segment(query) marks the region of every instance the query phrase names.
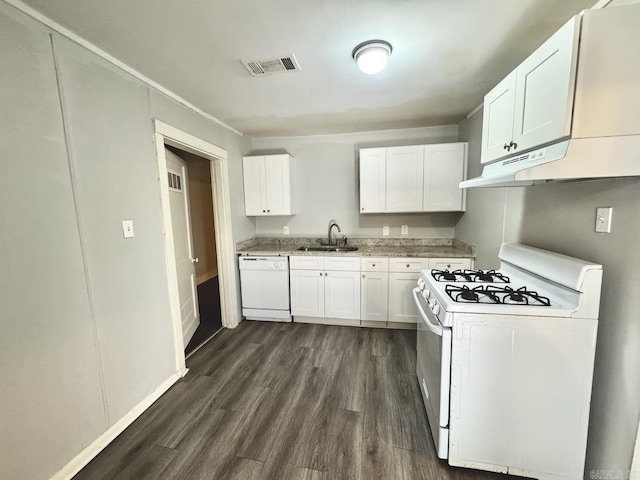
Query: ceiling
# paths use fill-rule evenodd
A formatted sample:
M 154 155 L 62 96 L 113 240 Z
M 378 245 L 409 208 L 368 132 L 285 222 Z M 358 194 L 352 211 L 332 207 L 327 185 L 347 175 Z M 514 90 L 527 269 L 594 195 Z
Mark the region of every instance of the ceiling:
M 484 94 L 574 14 L 595 4 L 595 0 L 254 0 L 23 0 L 31 6 L 218 119 L 252 137 L 322 134 L 456 124 L 482 101 Z M 389 41 L 394 47 L 386 70 L 372 77 L 359 72 L 351 57 L 352 48 L 363 41 L 377 38 Z M 294 53 L 302 71 L 252 78 L 239 59 L 269 59 Z

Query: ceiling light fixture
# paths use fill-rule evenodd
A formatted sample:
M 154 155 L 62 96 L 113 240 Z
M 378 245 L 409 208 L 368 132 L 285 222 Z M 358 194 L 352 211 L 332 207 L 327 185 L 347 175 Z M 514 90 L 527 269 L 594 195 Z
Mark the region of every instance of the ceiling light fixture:
M 357 45 L 352 52 L 352 56 L 359 68 L 363 73 L 371 75 L 378 73 L 386 66 L 388 58 L 392 51 L 392 47 L 390 43 L 382 40 L 370 40 Z

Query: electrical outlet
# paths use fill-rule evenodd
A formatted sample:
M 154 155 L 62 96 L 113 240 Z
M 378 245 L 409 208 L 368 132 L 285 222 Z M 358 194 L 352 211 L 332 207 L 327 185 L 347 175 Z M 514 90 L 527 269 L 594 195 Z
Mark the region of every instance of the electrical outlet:
M 132 220 L 123 220 L 122 222 L 123 234 L 124 238 L 130 238 L 134 237 L 134 233 L 133 222 Z
M 283 234 L 285 235 L 289 235 L 290 233 L 289 226 L 284 226 L 283 229 Z
M 596 211 L 595 231 L 599 233 L 610 233 L 611 231 L 612 211 L 612 207 L 598 207 Z
M 383 226 L 382 233 L 383 236 L 389 236 L 389 226 Z
M 408 225 L 402 225 L 401 228 L 401 234 L 404 235 L 408 235 L 408 231 L 409 229 Z

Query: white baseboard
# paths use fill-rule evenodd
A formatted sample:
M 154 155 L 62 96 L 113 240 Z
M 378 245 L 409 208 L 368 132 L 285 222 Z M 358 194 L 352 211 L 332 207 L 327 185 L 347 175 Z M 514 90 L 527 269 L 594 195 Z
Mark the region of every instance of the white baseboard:
M 320 324 L 324 325 L 360 327 L 369 328 L 394 329 L 399 329 L 416 330 L 417 326 L 415 323 L 393 322 L 387 322 L 359 320 L 330 318 L 320 317 L 294 316 L 292 321 L 296 323 Z
M 186 374 L 186 369 L 185 372 L 177 372 L 173 374 L 137 405 L 127 414 L 102 434 L 92 443 L 82 451 L 53 476 L 49 480 L 69 480 L 81 470 L 121 433 L 174 384 L 178 380 Z

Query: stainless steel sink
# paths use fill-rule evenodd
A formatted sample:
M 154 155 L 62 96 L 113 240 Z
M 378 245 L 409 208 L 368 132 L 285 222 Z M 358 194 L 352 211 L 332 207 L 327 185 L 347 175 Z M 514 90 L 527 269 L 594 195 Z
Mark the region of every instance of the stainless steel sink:
M 299 251 L 318 252 L 348 252 L 357 251 L 359 247 L 349 246 L 343 246 L 339 247 L 326 245 L 327 246 L 302 246 L 298 248 Z

